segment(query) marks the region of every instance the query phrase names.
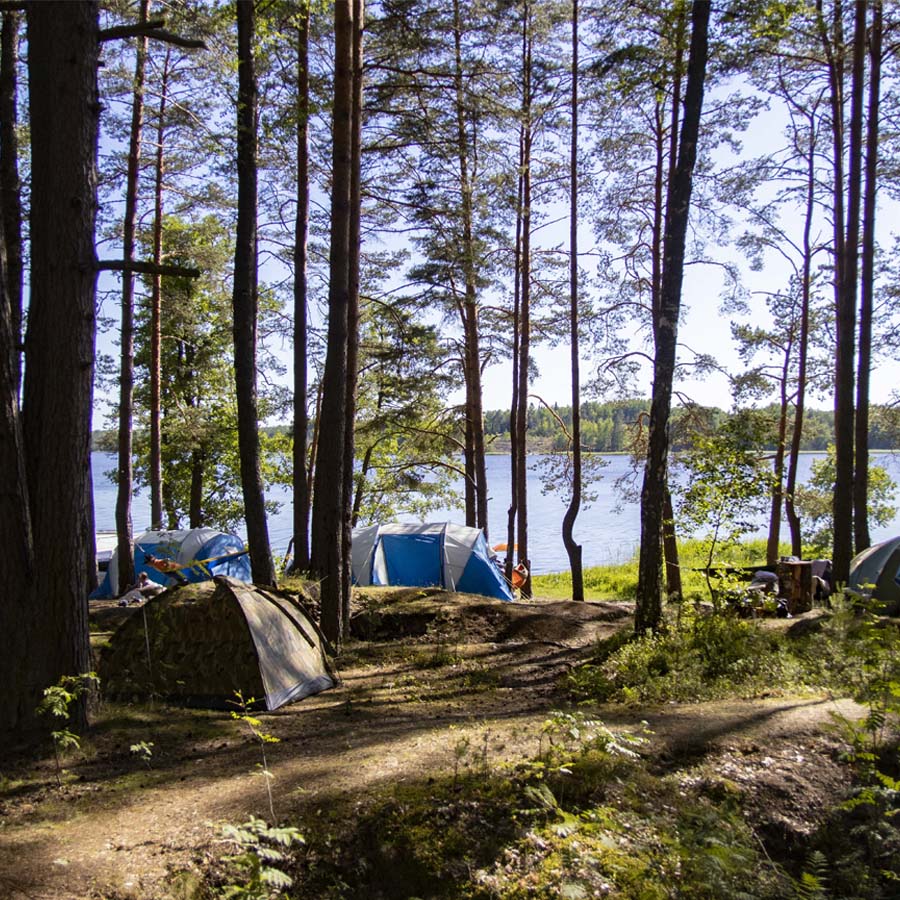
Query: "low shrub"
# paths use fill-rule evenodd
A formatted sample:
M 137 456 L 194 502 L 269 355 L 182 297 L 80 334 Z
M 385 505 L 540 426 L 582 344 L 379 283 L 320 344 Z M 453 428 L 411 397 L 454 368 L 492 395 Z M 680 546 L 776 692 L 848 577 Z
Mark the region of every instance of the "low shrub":
M 666 632 L 638 637 L 626 632 L 598 647 L 590 663 L 574 670 L 568 677 L 568 688 L 576 699 L 635 703 L 686 702 L 726 698 L 748 698 L 792 692 L 828 691 L 851 696 L 871 677 L 867 672 L 871 658 L 858 616 L 851 607 L 837 604 L 835 609 L 803 634 L 794 635 L 781 629 L 765 628 L 760 622 L 686 608 Z
M 625 900 L 665 900 L 675 896 L 692 900 L 773 900 L 790 896 L 790 880 L 766 858 L 743 813 L 740 793 L 679 775 L 654 776 L 637 752 L 642 737 L 615 732 L 600 721 L 580 713 L 556 712 L 541 727 L 541 753 L 530 761 L 506 769 L 483 766 L 464 775 L 395 786 L 370 805 L 355 807 L 351 827 L 319 820 L 309 834 L 309 861 L 299 880 L 300 895 L 332 899 L 369 896 L 390 900 L 413 897 L 483 900 L 611 896 Z

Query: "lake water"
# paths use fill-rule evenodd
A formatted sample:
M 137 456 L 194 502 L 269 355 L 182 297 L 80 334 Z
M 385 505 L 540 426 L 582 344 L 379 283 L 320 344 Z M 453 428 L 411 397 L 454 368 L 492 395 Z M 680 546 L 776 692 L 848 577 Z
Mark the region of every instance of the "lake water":
M 582 509 L 576 521 L 575 539 L 583 545 L 583 562 L 586 567 L 624 561 L 632 556 L 639 543 L 640 530 L 638 502 L 625 500 L 616 488 L 616 481 L 630 470 L 630 462 L 627 456 L 608 456 L 600 480 L 590 487 L 597 497 L 587 509 Z M 529 460 L 529 549 L 536 575 L 568 569 L 568 558 L 562 541 L 561 526 L 566 505 L 556 493 L 543 494 L 538 464 L 542 457 L 532 456 Z M 492 544 L 505 542 L 507 514 L 510 500 L 509 457 L 505 455 L 487 456 L 487 476 L 490 493 L 489 510 L 489 539 Z M 115 530 L 115 484 L 104 474 L 115 467 L 115 454 L 95 452 L 92 456 L 96 529 Z M 276 488 L 267 497 L 281 503 L 280 511 L 269 518 L 269 534 L 274 554 L 284 554 L 293 531 L 290 492 Z M 143 492 L 134 498 L 133 511 L 135 534 L 145 530 L 149 523 L 149 495 Z M 900 484 L 900 454 L 880 454 L 875 459 Z M 873 543 L 897 534 L 900 521 L 899 516 L 887 525 L 872 530 Z M 438 512 L 429 517 L 430 521 L 465 521 L 462 508 Z M 800 459 L 798 476 L 801 483 L 808 477 L 812 461 L 822 454 L 804 454 Z M 759 534 L 765 535 L 767 522 L 761 518 Z

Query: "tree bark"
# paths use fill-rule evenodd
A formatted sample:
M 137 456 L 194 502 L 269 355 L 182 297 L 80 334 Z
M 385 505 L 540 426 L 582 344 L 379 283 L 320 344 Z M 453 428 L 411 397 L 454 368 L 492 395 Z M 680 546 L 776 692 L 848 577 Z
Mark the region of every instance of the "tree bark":
M 651 313 L 654 326 L 654 341 L 656 340 L 655 329 L 661 306 L 662 278 L 664 269 L 663 248 L 665 225 L 677 163 L 679 128 L 682 96 L 685 35 L 687 24 L 686 7 L 681 6 L 675 25 L 672 91 L 670 110 L 668 154 L 665 149 L 664 105 L 661 98 L 656 108 L 656 171 L 652 241 L 653 251 L 651 293 Z M 675 519 L 667 471 L 663 503 L 662 540 L 666 596 L 681 598 L 682 587 Z
M 203 491 L 205 471 L 205 460 L 203 452 L 198 449 L 191 451 L 191 465 L 190 470 L 191 476 L 189 506 L 189 527 L 193 529 L 202 527 L 206 524 L 203 506 Z
M 530 573 L 531 565 L 528 544 L 527 453 L 528 406 L 530 363 L 531 250 L 531 214 L 532 192 L 531 166 L 533 135 L 532 110 L 532 17 L 530 0 L 523 3 L 522 34 L 522 103 L 520 113 L 522 124 L 522 227 L 521 232 L 519 338 L 517 434 L 516 441 L 517 464 L 516 468 L 517 562 L 525 566 L 528 573 L 519 589 L 523 599 L 530 599 L 532 594 Z
M 65 675 L 78 675 L 90 669 L 86 595 L 93 576 L 94 530 L 90 456 L 95 337 L 95 283 L 96 156 L 99 107 L 96 76 L 98 59 L 98 3 L 90 1 L 35 3 L 28 8 L 29 94 L 32 151 L 31 280 L 23 395 L 24 445 L 35 555 L 41 564 L 34 569 L 26 633 L 22 636 L 31 656 L 19 680 L 6 684 L 18 699 L 20 716 L 32 711 L 43 689 Z M 72 718 L 76 725 L 87 724 L 87 703 L 78 701 Z
M 848 580 L 853 540 L 853 480 L 855 322 L 861 167 L 863 57 L 865 30 L 865 0 L 857 0 L 852 59 L 849 161 L 846 215 L 844 205 L 844 88 L 842 3 L 835 1 L 833 21 L 834 27 L 833 46 L 828 37 L 818 1 L 820 29 L 828 62 L 831 91 L 833 154 L 835 171 L 833 216 L 835 235 L 835 399 L 835 480 L 833 504 L 833 572 L 836 583 Z
M 683 592 L 677 540 L 675 528 L 675 517 L 671 493 L 667 477 L 664 493 L 663 506 L 663 529 L 662 533 L 665 570 L 665 590 L 668 598 L 678 600 L 683 597 Z
M 341 626 L 343 639 L 349 632 L 350 607 L 352 576 L 352 514 L 354 486 L 355 441 L 354 436 L 357 401 L 359 353 L 360 299 L 361 186 L 361 152 L 364 0 L 352 0 L 352 13 L 351 162 L 350 185 L 347 336 L 347 374 L 344 446 L 342 515 L 343 519 L 343 557 Z
M 504 568 L 505 579 L 511 582 L 514 563 L 514 551 L 516 540 L 518 468 L 518 447 L 519 371 L 520 357 L 519 348 L 521 296 L 522 214 L 524 135 L 520 125 L 519 142 L 516 214 L 516 228 L 514 252 L 514 288 L 512 326 L 512 386 L 509 427 L 510 443 L 510 505 L 507 512 L 507 547 Z
M 115 517 L 117 534 L 118 581 L 117 594 L 122 595 L 135 580 L 132 513 L 133 475 L 132 451 L 134 364 L 134 273 L 127 270 L 122 272 L 121 326 L 120 331 L 120 381 L 118 427 L 118 473 Z M 127 266 L 134 260 L 135 239 L 144 102 L 144 78 L 147 43 L 146 37 L 140 37 L 137 44 L 126 180 L 125 210 L 123 224 L 123 259 Z M 149 14 L 149 0 L 140 0 L 140 22 L 146 22 Z
M 856 444 L 854 486 L 854 517 L 856 552 L 867 549 L 871 542 L 868 519 L 869 445 L 869 396 L 874 308 L 874 271 L 876 206 L 883 19 L 883 6 L 881 0 L 872 0 L 873 17 L 869 46 L 870 69 L 865 162 L 865 179 L 862 228 L 862 265 L 855 431 Z
M 2 224 L 6 250 L 6 264 L 4 269 L 12 327 L 15 340 L 17 383 L 21 381 L 21 351 L 23 312 L 23 265 L 21 183 L 18 170 L 17 103 L 17 58 L 20 14 L 13 12 L 3 13 L 0 41 L 0 191 L 3 209 Z
M 253 47 L 255 28 L 254 0 L 237 0 L 238 42 L 238 100 L 237 123 L 238 211 L 236 231 L 233 307 L 234 312 L 235 380 L 236 384 L 241 477 L 252 576 L 255 584 L 275 585 L 276 579 L 269 542 L 261 471 L 256 373 L 258 300 L 257 267 L 257 149 L 256 145 L 257 93 Z
M 157 273 L 152 277 L 151 296 L 150 359 L 150 440 L 149 457 L 150 471 L 151 529 L 158 530 L 162 528 L 164 511 L 164 491 L 162 467 L 161 352 L 162 287 L 161 275 Z M 165 120 L 168 97 L 168 84 L 171 50 L 167 46 L 162 69 L 156 139 L 153 238 L 153 263 L 158 266 L 162 263 L 164 150 L 165 136 Z
M 569 161 L 570 201 L 570 232 L 569 236 L 570 254 L 570 306 L 569 313 L 572 425 L 572 496 L 563 519 L 562 536 L 569 560 L 572 582 L 572 601 L 585 601 L 584 592 L 582 558 L 582 546 L 574 541 L 573 530 L 580 508 L 582 496 L 582 477 L 579 338 L 577 229 L 578 221 L 578 113 L 579 17 L 578 0 L 572 0 L 571 123 L 571 137 Z
M 469 143 L 466 131 L 466 107 L 463 82 L 462 47 L 462 20 L 459 0 L 453 0 L 453 20 L 455 59 L 454 83 L 457 125 L 457 150 L 461 198 L 462 236 L 464 267 L 465 293 L 462 312 L 464 336 L 464 369 L 466 388 L 467 456 L 466 471 L 471 469 L 474 509 L 474 521 L 470 521 L 467 514 L 467 524 L 483 529 L 486 537 L 488 533 L 487 510 L 487 491 L 478 308 L 475 262 L 473 192 L 469 156 Z
M 785 509 L 791 536 L 792 554 L 799 558 L 802 556 L 802 539 L 799 515 L 796 510 L 794 499 L 797 482 L 797 470 L 801 448 L 805 406 L 808 353 L 809 345 L 811 289 L 812 281 L 812 227 L 815 210 L 815 129 L 811 119 L 810 124 L 806 159 L 807 165 L 807 178 L 804 220 L 800 331 L 799 336 L 797 382 L 794 419 L 785 490 Z
M 466 317 L 465 304 L 459 304 L 460 315 L 464 334 L 463 363 L 463 376 L 466 383 L 463 414 L 464 418 L 464 493 L 465 524 L 470 527 L 477 527 L 476 499 L 477 495 L 477 481 L 475 465 L 474 432 L 469 414 L 470 404 L 470 392 L 468 378 L 468 354 L 467 350 L 468 334 L 468 323 Z
M 675 364 L 687 228 L 708 53 L 709 3 L 694 3 L 691 12 L 692 26 L 683 117 L 676 170 L 670 189 L 666 215 L 659 317 L 655 330 L 656 344 L 647 455 L 641 497 L 641 538 L 638 593 L 635 621 L 635 632 L 660 629 L 662 622 L 662 566 L 661 539 L 663 523 L 663 506 L 667 475 L 668 429 Z
M 343 553 L 344 495 L 344 473 L 348 363 L 349 295 L 352 159 L 353 49 L 353 15 L 351 0 L 336 0 L 334 11 L 335 43 L 335 66 L 333 124 L 332 177 L 328 334 L 320 422 L 320 441 L 326 441 L 318 455 L 315 473 L 311 569 L 321 580 L 321 625 L 326 636 L 336 647 L 340 647 L 344 626 L 342 616 L 344 566 Z
M 19 401 L 19 352 L 20 338 L 8 291 L 9 282 L 5 249 L 5 230 L 0 230 L 0 539 L 5 550 L 0 556 L 0 583 L 4 584 L 5 599 L 0 605 L 0 633 L 16 637 L 7 642 L 6 649 L 0 656 L 0 680 L 7 688 L 0 693 L 0 734 L 16 727 L 30 716 L 33 709 L 33 696 L 20 688 L 27 683 L 31 655 L 29 639 L 30 590 L 34 571 L 34 552 L 29 500 L 26 487 L 25 455 Z M 6 200 L 6 193 L 0 190 L 0 209 Z
M 766 553 L 767 565 L 773 566 L 777 563 L 779 555 L 780 535 L 782 509 L 784 504 L 784 476 L 789 410 L 788 385 L 789 373 L 793 348 L 793 322 L 791 326 L 792 331 L 786 347 L 780 382 L 780 396 L 777 438 L 773 463 L 773 486 L 770 507 L 770 517 L 767 538 L 767 549 Z
M 298 13 L 297 60 L 297 205 L 295 224 L 294 267 L 294 358 L 293 453 L 293 528 L 294 550 L 292 570 L 305 573 L 309 567 L 309 536 L 310 512 L 308 426 L 308 347 L 307 278 L 309 215 L 309 87 L 308 52 L 311 8 L 308 3 Z

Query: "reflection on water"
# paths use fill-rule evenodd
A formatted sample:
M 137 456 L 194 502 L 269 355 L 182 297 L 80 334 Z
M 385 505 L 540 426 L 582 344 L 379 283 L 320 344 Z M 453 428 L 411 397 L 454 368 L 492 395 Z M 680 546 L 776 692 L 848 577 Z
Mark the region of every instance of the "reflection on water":
M 628 560 L 636 550 L 640 532 L 638 503 L 624 497 L 616 487 L 617 480 L 630 472 L 630 462 L 627 456 L 609 456 L 601 478 L 590 488 L 597 497 L 587 509 L 582 509 L 575 526 L 575 539 L 583 545 L 583 562 L 586 567 Z M 541 475 L 535 468 L 540 456 L 529 457 L 529 549 L 536 574 L 568 569 L 568 559 L 561 537 L 562 521 L 566 506 L 557 492 L 542 493 Z M 510 501 L 509 456 L 487 457 L 487 475 L 490 492 L 489 515 L 489 539 L 492 544 L 506 541 L 507 513 Z M 115 530 L 115 486 L 105 473 L 115 468 L 115 455 L 96 452 L 92 456 L 96 530 Z M 267 498 L 281 503 L 281 510 L 269 519 L 269 533 L 275 554 L 285 553 L 292 531 L 290 492 L 276 489 Z M 133 514 L 135 533 L 145 530 L 149 522 L 149 497 L 145 492 L 134 497 Z M 900 456 L 884 453 L 876 458 L 900 484 Z M 457 508 L 434 513 L 429 520 L 463 522 L 463 509 Z M 873 543 L 896 534 L 899 524 L 896 520 L 872 532 Z M 801 482 L 808 477 L 812 461 L 822 454 L 804 454 L 800 460 L 798 477 Z M 767 520 L 761 517 L 759 534 L 765 534 Z

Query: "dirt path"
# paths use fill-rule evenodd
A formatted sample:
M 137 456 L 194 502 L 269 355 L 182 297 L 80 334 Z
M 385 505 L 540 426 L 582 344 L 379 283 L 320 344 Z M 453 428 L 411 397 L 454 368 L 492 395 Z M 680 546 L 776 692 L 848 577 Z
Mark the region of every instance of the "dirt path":
M 532 757 L 538 752 L 541 726 L 548 712 L 566 703 L 559 689 L 559 676 L 586 655 L 597 637 L 614 632 L 629 614 L 622 608 L 565 604 L 566 616 L 552 604 L 539 611 L 495 621 L 453 646 L 454 663 L 431 667 L 430 660 L 448 645 L 405 641 L 352 646 L 340 687 L 264 717 L 264 728 L 281 739 L 267 747 L 277 818 L 299 822 L 337 803 L 353 802 L 384 785 L 452 771 L 461 745 L 492 765 Z M 110 706 L 92 742 L 92 757 L 71 765 L 72 780 L 59 791 L 53 782 L 52 763 L 45 762 L 20 789 L 11 779 L 0 795 L 0 898 L 56 900 L 96 897 L 165 898 L 164 881 L 171 872 L 196 869 L 206 855 L 217 852 L 214 823 L 269 815 L 258 747 L 238 723 L 221 714 L 162 709 L 133 711 Z M 858 711 L 850 702 L 781 698 L 757 701 L 701 704 L 635 711 L 606 707 L 595 712 L 613 728 L 636 729 L 645 719 L 654 733 L 646 752 L 661 767 L 690 768 L 710 761 L 737 782 L 754 778 L 782 798 L 786 829 L 815 814 L 840 787 L 830 739 L 821 735 L 833 711 L 853 717 Z M 145 768 L 127 752 L 131 740 L 154 741 L 152 768 Z M 140 731 L 123 729 L 118 716 L 140 716 Z

